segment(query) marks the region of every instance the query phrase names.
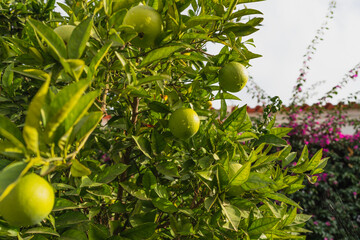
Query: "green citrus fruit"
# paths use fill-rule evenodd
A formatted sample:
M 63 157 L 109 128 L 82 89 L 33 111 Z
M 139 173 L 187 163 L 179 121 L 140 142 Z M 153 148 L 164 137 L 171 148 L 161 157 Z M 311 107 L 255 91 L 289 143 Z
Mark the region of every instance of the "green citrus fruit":
M 182 108 L 175 110 L 172 114 L 169 120 L 169 126 L 170 130 L 174 136 L 175 136 L 182 139 L 186 139 L 191 137 L 196 134 L 199 128 L 200 124 L 200 120 L 196 112 L 193 110 L 189 108 Z
M 248 73 L 246 68 L 241 64 L 237 62 L 231 62 L 224 65 L 219 72 L 219 77 L 218 75 L 220 87 L 224 90 L 230 92 L 237 92 L 244 88 L 248 80 Z
M 138 47 L 145 48 L 153 46 L 157 37 L 161 34 L 162 30 L 162 20 L 160 14 L 151 7 L 142 5 L 140 5 L 131 8 L 124 17 L 123 24 L 133 26 L 135 30 L 138 34 L 138 36 L 134 38 L 131 42 L 134 46 Z
M 76 26 L 70 25 L 62 25 L 54 29 L 55 34 L 56 33 L 62 38 L 65 43 L 68 43 L 70 39 L 72 33 Z
M 0 203 L 0 215 L 10 224 L 14 226 L 27 226 L 36 224 L 43 220 L 52 210 L 54 203 L 54 192 L 52 186 L 45 180 L 41 177 L 33 173 L 31 173 L 21 178 L 14 188 L 12 190 Z

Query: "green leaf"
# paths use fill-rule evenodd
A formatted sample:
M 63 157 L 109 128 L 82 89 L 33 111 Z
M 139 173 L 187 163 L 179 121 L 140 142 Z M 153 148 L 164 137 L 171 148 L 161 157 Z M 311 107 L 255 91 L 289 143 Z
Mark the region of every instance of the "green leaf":
M 70 40 L 67 47 L 68 49 L 68 57 L 71 59 L 77 59 L 81 57 L 84 50 L 89 39 L 93 23 L 92 18 L 88 18 L 82 22 L 77 26 L 76 26 L 71 35 Z
M 61 227 L 65 227 L 73 225 L 75 225 L 86 222 L 89 222 L 89 220 L 87 216 L 80 212 L 76 212 L 73 211 L 69 212 L 64 213 L 56 218 L 56 224 L 57 228 Z
M 66 58 L 67 57 L 65 44 L 64 43 L 60 36 L 57 35 L 50 27 L 39 21 L 34 19 L 28 19 L 28 22 L 35 31 L 41 36 L 60 59 L 62 58 Z
M 61 234 L 61 240 L 88 240 L 87 234 L 79 230 L 75 229 L 70 229 Z
M 32 162 L 27 163 L 25 162 L 16 162 L 9 165 L 3 169 L 0 173 L 0 201 L 2 201 L 9 193 L 15 186 L 16 184 L 22 176 L 24 176 L 31 167 L 32 166 Z
M 241 217 L 241 211 L 235 206 L 226 204 L 221 204 L 222 209 L 223 213 L 226 217 L 230 223 L 233 229 L 233 230 L 237 231 L 240 223 Z
M 28 149 L 37 154 L 39 150 L 39 134 L 41 130 L 40 125 L 41 114 L 41 110 L 45 100 L 48 90 L 50 82 L 50 77 L 48 77 L 46 81 L 38 91 L 30 103 L 27 113 L 23 130 L 23 137 L 26 143 Z
M 13 82 L 14 78 L 14 72 L 12 70 L 13 66 L 14 68 L 14 63 L 8 65 L 5 70 L 2 77 L 2 85 L 5 91 L 9 94 L 13 96 L 14 94 Z
M 285 156 L 285 160 L 284 158 L 282 162 L 282 167 L 284 167 L 291 163 L 292 162 L 293 162 L 296 157 L 297 153 L 295 152 L 291 152 L 286 158 Z
M 141 79 L 138 79 L 138 81 L 136 85 L 137 86 L 138 86 L 154 82 L 158 80 L 171 80 L 171 77 L 168 75 L 162 74 L 158 74 L 160 75 L 155 75 L 146 77 Z
M 280 127 L 278 128 L 274 128 L 270 129 L 270 134 L 272 134 L 276 136 L 281 138 L 287 136 L 287 134 L 293 129 L 291 128 Z
M 300 209 L 302 209 L 301 206 L 291 199 L 287 197 L 283 194 L 279 193 L 268 193 L 264 194 L 265 197 L 275 200 L 277 200 L 296 207 Z
M 90 64 L 89 71 L 87 78 L 88 80 L 92 80 L 93 75 L 94 76 L 97 69 L 101 62 L 108 52 L 112 44 L 113 43 L 108 43 L 103 46 L 92 59 Z
M 252 139 L 258 139 L 258 137 L 255 133 L 249 132 L 244 132 L 240 134 L 238 134 L 237 139 L 239 141 L 243 142 L 248 141 Z
M 231 14 L 230 19 L 239 18 L 243 17 L 244 16 L 256 14 L 264 14 L 260 11 L 255 9 L 251 9 L 246 8 L 242 9 Z
M 322 156 L 322 149 L 321 149 L 319 150 L 318 150 L 310 160 L 309 165 L 306 170 L 307 171 L 312 170 L 318 166 L 321 160 Z
M 164 136 L 161 134 L 155 129 L 154 129 L 151 136 L 151 146 L 154 154 L 160 154 L 165 148 L 167 144 Z
M 25 234 L 42 234 L 53 235 L 59 237 L 61 236 L 56 232 L 56 231 L 51 228 L 47 227 L 34 227 L 36 228 L 32 228 L 25 231 Z
M 1 154 L 7 157 L 21 160 L 22 159 L 24 158 L 24 149 L 17 147 L 12 143 L 6 140 L 4 141 L 0 141 L 0 154 Z M 0 170 L 7 165 L 5 160 L 1 160 L 0 163 Z M 7 162 L 10 163 L 10 162 L 11 161 Z
M 60 211 L 72 209 L 76 209 L 79 208 L 76 204 L 71 201 L 67 199 L 61 198 L 56 198 L 55 201 L 55 203 L 52 211 Z
M 78 81 L 85 67 L 85 63 L 84 60 L 80 59 L 64 59 L 60 61 L 62 62 L 61 63 L 64 68 L 65 72 L 69 74 L 71 76 L 77 81 Z
M 221 20 L 221 17 L 212 15 L 202 15 L 200 16 L 194 16 L 190 18 L 189 19 L 186 23 L 185 22 L 187 28 L 189 28 L 202 24 L 207 24 L 211 21 L 217 21 Z
M 165 104 L 157 101 L 153 101 L 149 103 L 148 102 L 148 107 L 152 110 L 156 112 L 163 113 L 169 113 L 171 112 L 169 107 Z
M 121 182 L 120 184 L 123 188 L 125 190 L 130 194 L 135 197 L 141 200 L 149 200 L 151 199 L 147 197 L 145 191 L 134 184 L 129 182 Z
M 176 164 L 172 162 L 163 162 L 165 163 L 161 163 L 156 166 L 157 171 L 158 171 L 164 175 L 166 176 L 173 177 L 180 177 L 179 172 L 178 174 L 178 169 Z
M 0 115 L 0 135 L 7 139 L 8 140 L 16 146 L 21 149 L 25 149 L 24 143 L 25 144 L 24 140 L 20 131 L 14 123 L 9 120 L 9 119 L 2 115 Z
M 247 105 L 245 105 L 240 108 L 237 109 L 231 113 L 229 117 L 227 117 L 227 118 L 222 125 L 223 129 L 227 129 L 231 124 L 234 121 L 243 122 L 246 116 L 246 113 Z
M 148 190 L 153 189 L 157 186 L 157 180 L 155 176 L 154 175 L 151 170 L 147 170 L 144 174 L 142 178 L 142 183 L 144 187 Z
M 164 212 L 169 213 L 173 213 L 178 211 L 177 207 L 170 201 L 168 199 L 162 198 L 155 198 L 157 199 L 152 199 L 152 202 L 156 208 L 157 208 Z
M 154 223 L 152 223 L 148 222 L 150 223 L 145 223 L 129 229 L 124 230 L 126 231 L 121 232 L 121 236 L 127 237 L 128 239 L 135 240 L 141 240 L 150 238 L 155 232 L 157 225 Z
M 221 103 L 220 114 L 220 118 L 221 120 L 225 118 L 227 114 L 227 105 L 225 100 L 222 96 L 221 98 Z M 222 93 L 221 93 L 222 95 L 224 94 Z
M 142 136 L 132 136 L 132 137 L 134 140 L 139 149 L 143 152 L 145 156 L 151 159 L 151 146 L 149 140 Z
M 69 141 L 70 145 L 74 140 L 80 141 L 85 140 L 96 127 L 99 123 L 103 116 L 102 112 L 91 112 L 84 116 L 75 126 L 70 136 Z
M 15 72 L 28 77 L 40 80 L 45 81 L 49 78 L 49 74 L 43 71 L 38 69 L 34 69 L 26 67 L 22 67 L 21 66 L 11 69 Z
M 287 144 L 286 140 L 280 138 L 272 134 L 265 134 L 267 135 L 260 136 L 258 140 L 254 143 L 254 146 L 259 146 L 259 145 L 264 143 L 267 144 L 280 147 L 283 146 L 287 145 Z
M 139 67 L 143 67 L 152 63 L 158 60 L 165 59 L 163 58 L 167 58 L 170 56 L 175 52 L 185 47 L 181 46 L 164 46 L 166 47 L 159 48 L 152 51 L 148 53 L 146 57 L 144 58 Z
M 248 179 L 250 174 L 251 166 L 251 162 L 246 162 L 235 174 L 230 181 L 230 184 L 228 185 L 235 186 L 239 186 L 246 182 Z
M 108 239 L 108 238 L 110 234 L 106 226 L 98 224 L 90 223 L 89 228 L 88 234 L 89 238 L 89 240 L 99 240 Z
M 226 188 L 229 183 L 229 178 L 227 173 L 223 167 L 219 165 L 218 164 L 216 175 L 219 189 L 222 190 Z
M 88 93 L 80 98 L 76 105 L 63 122 L 57 129 L 54 135 L 54 142 L 59 142 L 60 138 L 64 136 L 64 134 L 68 133 L 77 122 L 79 122 L 82 117 L 86 114 L 88 110 L 92 105 L 97 97 L 99 96 L 100 92 L 100 90 L 96 90 L 98 91 L 93 91 Z
M 242 100 L 238 97 L 234 95 L 227 92 L 224 92 L 221 94 L 218 93 L 215 97 L 214 100 L 227 99 L 233 100 L 237 100 L 241 101 Z
M 284 221 L 283 220 L 282 226 L 287 226 L 293 223 L 296 217 L 297 213 L 297 208 L 295 207 L 293 208 L 289 211 L 288 215 Z
M 231 16 L 232 12 L 236 9 L 236 6 L 238 2 L 238 0 L 231 0 L 231 1 L 228 8 L 227 9 L 224 15 L 223 19 L 227 19 Z
M 47 138 L 49 142 L 51 141 L 57 128 L 68 116 L 73 109 L 74 109 L 90 82 L 85 80 L 84 80 L 74 83 L 63 88 L 55 97 L 51 103 L 49 109 L 50 109 L 47 116 L 48 121 L 46 125 L 45 132 Z
M 107 184 L 111 182 L 118 176 L 124 172 L 125 172 L 129 165 L 126 165 L 122 163 L 118 163 L 110 166 L 108 166 L 100 173 L 99 173 L 96 179 L 96 182 L 102 183 L 106 183 Z
M 78 160 L 74 159 L 71 161 L 72 163 L 70 170 L 71 173 L 73 177 L 78 177 L 87 176 L 91 174 L 91 170 L 79 162 Z
M 259 29 L 256 28 L 250 25 L 242 23 L 232 23 L 230 24 L 225 24 L 224 31 L 227 34 L 233 33 L 236 37 L 240 37 L 247 36 L 259 30 Z
M 248 233 L 250 237 L 253 236 L 257 237 L 256 236 L 260 235 L 265 232 L 272 229 L 280 220 L 281 219 L 269 217 L 262 217 L 264 218 L 257 219 L 251 223 L 251 224 L 248 228 Z

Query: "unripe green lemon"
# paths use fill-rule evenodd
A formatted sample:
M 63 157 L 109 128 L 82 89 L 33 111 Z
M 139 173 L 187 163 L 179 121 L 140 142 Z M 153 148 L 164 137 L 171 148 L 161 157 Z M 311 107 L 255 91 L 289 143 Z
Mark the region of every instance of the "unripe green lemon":
M 14 188 L 12 190 L 0 203 L 0 214 L 10 225 L 17 226 L 27 226 L 36 224 L 43 220 L 52 211 L 54 204 L 54 192 L 52 186 L 45 180 L 41 177 L 33 173 L 31 173 L 21 178 Z
M 220 87 L 224 90 L 230 92 L 237 92 L 244 88 L 248 80 L 248 73 L 246 68 L 241 63 L 235 62 L 231 62 L 224 65 L 219 72 L 219 77 L 218 75 Z
M 191 137 L 196 134 L 199 128 L 200 124 L 200 120 L 196 112 L 193 110 L 189 108 L 182 108 L 175 110 L 172 114 L 169 120 L 169 128 L 173 135 L 181 139 L 186 139 Z
M 131 42 L 134 46 L 138 47 L 145 48 L 153 46 L 157 37 L 161 34 L 162 30 L 162 22 L 161 15 L 157 11 L 150 7 L 142 5 L 140 5 L 131 8 L 124 17 L 123 24 L 133 26 L 135 30 L 138 34 L 138 36 L 134 38 Z
M 63 40 L 66 43 L 68 43 L 70 39 L 72 33 L 76 26 L 72 25 L 62 25 L 54 29 L 54 32 L 58 34 Z

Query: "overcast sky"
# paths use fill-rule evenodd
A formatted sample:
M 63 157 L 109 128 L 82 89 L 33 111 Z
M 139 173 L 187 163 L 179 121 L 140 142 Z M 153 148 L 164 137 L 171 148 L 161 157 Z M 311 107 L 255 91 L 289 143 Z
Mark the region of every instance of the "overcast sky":
M 311 42 L 324 21 L 328 10 L 330 0 L 266 0 L 268 1 L 247 4 L 247 8 L 256 8 L 264 13 L 263 25 L 260 30 L 251 36 L 255 42 L 256 48 L 251 50 L 262 55 L 262 58 L 251 60 L 252 67 L 248 70 L 255 80 L 270 96 L 279 96 L 287 104 L 299 73 L 307 47 Z M 339 82 L 348 71 L 360 62 L 360 0 L 337 0 L 337 6 L 334 10 L 334 17 L 328 25 L 329 29 L 324 36 L 324 40 L 318 44 L 316 53 L 310 63 L 310 70 L 307 76 L 307 82 L 306 86 L 310 87 L 315 82 L 324 80 L 327 82 L 316 89 L 318 93 L 309 103 L 313 103 Z M 240 105 L 247 104 L 253 107 L 257 103 L 246 93 L 246 89 L 236 94 L 243 102 L 231 101 L 227 104 Z M 360 79 L 353 81 L 340 91 L 338 99 L 346 97 L 349 93 L 360 90 Z M 219 100 L 213 105 L 219 108 Z M 216 48 L 211 50 L 216 52 Z

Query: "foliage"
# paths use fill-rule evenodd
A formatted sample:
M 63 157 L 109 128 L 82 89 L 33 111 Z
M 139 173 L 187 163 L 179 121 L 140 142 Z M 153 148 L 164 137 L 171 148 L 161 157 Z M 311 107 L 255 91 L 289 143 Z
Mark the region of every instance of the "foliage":
M 275 119 L 266 115 L 260 125 L 253 125 L 246 111 L 246 105 L 236 109 L 226 117 L 226 100 L 237 97 L 218 88 L 218 72 L 225 63 L 235 61 L 249 67 L 249 60 L 260 56 L 249 51 L 246 46 L 253 41 L 242 39 L 256 31 L 262 19 L 258 10 L 244 7 L 244 3 L 256 2 L 256 0 L 226 1 L 165 1 L 161 13 L 164 29 L 154 48 L 135 48 L 130 43 L 137 35 L 132 27 L 121 23 L 128 9 L 112 12 L 112 0 L 86 1 L 68 0 L 59 6 L 68 14 L 64 17 L 52 12 L 54 1 L 38 2 L 45 11 L 35 12 L 29 4 L 22 5 L 28 15 L 24 22 L 16 18 L 9 23 L 22 26 L 17 32 L 8 31 L 0 36 L 2 47 L 11 50 L 11 54 L 1 54 L 0 161 L 0 201 L 8 194 L 21 177 L 30 172 L 35 172 L 45 177 L 56 190 L 55 206 L 51 214 L 38 226 L 15 228 L 0 219 L 0 236 L 6 239 L 86 239 L 195 239 L 199 238 L 222 239 L 304 239 L 303 233 L 308 231 L 303 227 L 310 216 L 297 213 L 301 206 L 287 196 L 303 188 L 304 179 L 315 182 L 313 175 L 321 173 L 326 163 L 321 151 L 310 158 L 306 147 L 298 157 L 284 139 L 291 129 L 275 127 Z M 191 139 L 181 140 L 173 136 L 167 126 L 172 112 L 182 107 L 193 108 L 201 118 L 200 130 Z M 67 44 L 53 31 L 60 23 L 76 25 Z M 206 52 L 206 42 L 214 42 L 224 45 L 219 54 L 214 56 Z M 220 114 L 207 108 L 208 100 L 221 99 L 222 104 Z M 280 100 L 274 99 L 274 103 L 268 109 L 269 113 L 277 110 Z M 148 1 L 156 10 L 160 1 Z
M 311 155 L 316 154 L 321 148 L 328 162 L 324 173 L 313 175 L 317 180 L 312 183 L 307 183 L 305 188 L 290 196 L 304 206 L 304 213 L 313 215 L 311 219 L 305 227 L 313 232 L 307 233 L 308 239 L 357 239 L 360 234 L 360 223 L 358 195 L 360 181 L 358 173 L 360 169 L 359 144 L 359 119 L 353 119 L 347 115 L 347 109 L 357 109 L 359 91 L 344 97 L 336 107 L 327 102 L 336 96 L 351 81 L 358 80 L 359 63 L 347 72 L 341 81 L 319 98 L 316 104 L 310 106 L 306 104 L 310 97 L 317 88 L 321 86 L 322 82 L 317 82 L 306 89 L 307 75 L 310 68 L 309 64 L 316 51 L 316 47 L 322 40 L 329 21 L 333 16 L 333 10 L 336 5 L 336 1 L 330 1 L 328 14 L 325 21 L 308 47 L 304 59 L 299 76 L 294 87 L 290 107 L 275 108 L 269 113 L 269 106 L 278 106 L 275 101 L 276 97 L 269 97 L 251 77 L 247 89 L 260 104 L 267 105 L 262 116 L 256 120 L 262 119 L 269 114 L 279 112 L 286 114 L 280 126 L 293 128 L 287 140 L 295 152 L 301 153 L 304 146 L 309 149 Z M 343 127 L 351 127 L 355 130 L 353 134 L 347 135 L 342 132 Z
M 324 173 L 318 174 L 318 181 L 313 185 L 308 185 L 302 190 L 294 194 L 293 198 L 300 202 L 304 207 L 304 211 L 308 214 L 312 214 L 313 218 L 307 223 L 307 228 L 313 231 L 308 237 L 312 239 L 356 239 L 360 234 L 360 206 L 357 199 L 360 186 L 360 179 L 358 173 L 360 169 L 360 157 L 359 147 L 360 133 L 356 132 L 350 135 L 344 135 L 341 131 L 341 127 L 357 124 L 341 111 L 335 109 L 326 113 L 321 113 L 316 109 L 310 108 L 291 115 L 289 123 L 282 124 L 294 128 L 290 135 L 289 141 L 293 148 L 299 151 L 306 144 L 309 148 L 309 152 L 313 153 L 322 147 L 325 155 L 329 160 Z M 328 120 L 322 122 L 320 118 Z

